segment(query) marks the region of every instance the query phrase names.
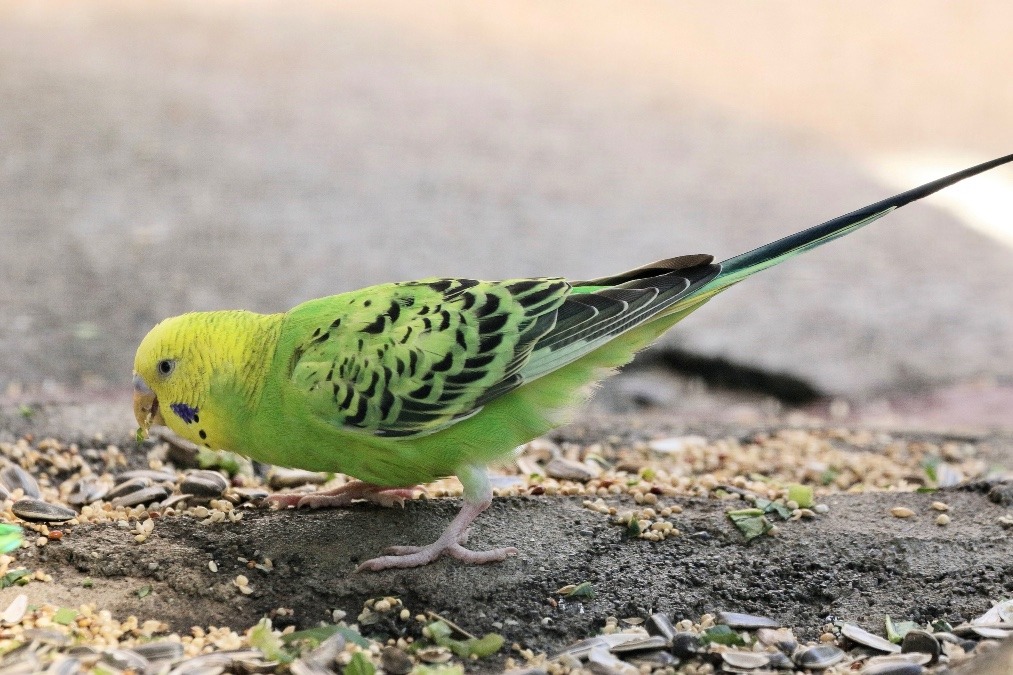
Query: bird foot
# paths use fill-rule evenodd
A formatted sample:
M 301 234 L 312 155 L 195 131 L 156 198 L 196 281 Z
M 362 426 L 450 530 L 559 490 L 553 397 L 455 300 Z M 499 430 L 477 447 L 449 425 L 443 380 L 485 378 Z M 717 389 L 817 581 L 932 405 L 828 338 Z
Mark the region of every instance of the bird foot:
M 280 508 L 287 508 L 293 506 L 300 508 L 318 508 L 346 506 L 354 500 L 360 499 L 386 507 L 403 506 L 405 501 L 413 499 L 415 494 L 415 488 L 387 488 L 356 481 L 335 489 L 308 494 L 292 493 L 271 495 L 268 499 L 269 503 L 276 504 Z
M 409 568 L 423 566 L 444 555 L 452 557 L 468 564 L 483 564 L 502 561 L 519 552 L 513 547 L 506 547 L 482 551 L 475 551 L 465 548 L 459 541 L 448 544 L 438 541 L 426 546 L 397 546 L 386 548 L 387 555 L 369 560 L 359 565 L 355 571 L 377 571 L 394 568 Z

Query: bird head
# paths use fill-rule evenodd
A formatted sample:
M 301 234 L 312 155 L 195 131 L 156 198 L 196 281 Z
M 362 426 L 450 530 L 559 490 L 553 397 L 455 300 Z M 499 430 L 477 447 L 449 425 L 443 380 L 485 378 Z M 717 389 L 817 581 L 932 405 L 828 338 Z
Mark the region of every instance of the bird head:
M 152 328 L 139 345 L 135 356 L 133 377 L 134 413 L 139 425 L 138 438 L 144 438 L 150 426 L 162 424 L 194 443 L 219 448 L 227 447 L 232 439 L 229 422 L 235 418 L 243 406 L 252 406 L 257 397 L 274 354 L 283 315 L 266 315 L 238 311 L 195 312 L 167 319 Z
M 211 360 L 206 337 L 207 313 L 191 313 L 164 320 L 153 328 L 140 343 L 135 356 L 133 378 L 133 407 L 135 417 L 140 427 L 138 436 L 143 437 L 152 425 L 164 425 L 175 427 L 175 418 L 161 406 L 173 406 L 172 410 L 199 409 L 200 401 L 206 398 L 209 389 Z

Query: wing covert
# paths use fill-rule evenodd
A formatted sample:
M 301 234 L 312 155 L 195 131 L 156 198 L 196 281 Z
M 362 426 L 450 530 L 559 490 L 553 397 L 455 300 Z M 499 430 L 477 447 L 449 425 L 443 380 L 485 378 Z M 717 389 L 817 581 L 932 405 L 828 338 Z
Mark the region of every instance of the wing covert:
M 563 279 L 547 278 L 486 282 L 467 279 L 435 279 L 383 285 L 307 303 L 293 311 L 305 335 L 294 352 L 290 379 L 299 391 L 305 392 L 315 413 L 335 424 L 386 436 L 415 436 L 433 433 L 479 411 L 484 403 L 518 386 L 523 380 L 520 373 L 535 343 L 555 326 L 557 311 L 571 290 Z

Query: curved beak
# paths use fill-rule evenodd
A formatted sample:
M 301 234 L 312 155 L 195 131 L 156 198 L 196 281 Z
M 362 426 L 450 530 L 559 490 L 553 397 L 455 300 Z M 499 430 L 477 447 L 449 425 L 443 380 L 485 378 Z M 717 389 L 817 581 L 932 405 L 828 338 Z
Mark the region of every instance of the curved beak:
M 137 434 L 138 438 L 145 438 L 151 425 L 164 424 L 159 409 L 157 397 L 140 375 L 133 373 L 133 408 L 135 417 L 140 427 Z

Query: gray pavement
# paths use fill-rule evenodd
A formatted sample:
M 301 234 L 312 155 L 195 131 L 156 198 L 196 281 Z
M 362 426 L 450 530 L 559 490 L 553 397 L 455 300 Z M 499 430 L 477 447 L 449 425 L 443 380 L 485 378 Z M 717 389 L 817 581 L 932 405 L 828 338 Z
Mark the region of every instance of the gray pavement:
M 309 298 L 380 282 L 439 274 L 498 278 L 528 275 L 598 276 L 669 255 L 704 252 L 727 257 L 892 193 L 869 173 L 869 160 L 882 153 L 944 151 L 984 159 L 1013 151 L 1012 94 L 996 64 L 1013 62 L 1013 45 L 993 28 L 1013 13 L 999 2 L 952 11 L 937 3 L 899 2 L 870 26 L 865 2 L 821 10 L 806 3 L 779 3 L 759 13 L 747 3 L 715 3 L 711 14 L 668 3 L 518 3 L 481 9 L 469 3 L 228 3 L 173 0 L 152 5 L 104 1 L 76 5 L 0 1 L 0 392 L 125 387 L 135 345 L 157 319 L 186 310 L 234 307 L 276 312 Z M 968 228 L 930 202 L 904 209 L 857 235 L 755 278 L 717 299 L 665 338 L 671 345 L 801 377 L 825 391 L 857 398 L 984 377 L 1013 382 L 1013 250 Z

